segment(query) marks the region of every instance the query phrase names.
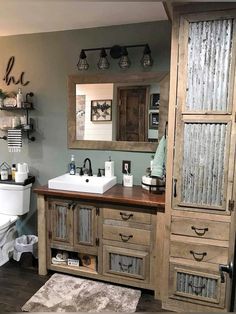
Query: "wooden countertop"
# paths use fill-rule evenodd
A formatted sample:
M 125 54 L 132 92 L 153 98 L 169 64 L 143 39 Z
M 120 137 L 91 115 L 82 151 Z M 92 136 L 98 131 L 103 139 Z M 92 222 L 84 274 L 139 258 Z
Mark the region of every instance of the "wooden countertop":
M 49 189 L 47 185 L 38 187 L 33 190 L 36 193 L 42 195 L 52 196 L 81 199 L 89 201 L 94 201 L 106 203 L 119 204 L 123 204 L 135 206 L 139 206 L 151 208 L 161 210 L 159 211 L 164 211 L 165 205 L 165 194 L 157 194 L 153 192 L 151 194 L 149 191 L 145 190 L 140 186 L 134 186 L 131 188 L 127 187 L 117 184 L 103 194 L 87 193 L 61 190 L 53 189 Z

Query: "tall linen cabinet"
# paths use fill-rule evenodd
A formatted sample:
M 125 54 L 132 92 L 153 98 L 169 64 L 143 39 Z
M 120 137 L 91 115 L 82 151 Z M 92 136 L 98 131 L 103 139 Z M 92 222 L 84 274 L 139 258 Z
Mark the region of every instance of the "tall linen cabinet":
M 163 291 L 163 305 L 165 309 L 177 311 L 228 311 L 230 306 L 230 297 L 232 281 L 232 265 L 234 252 L 235 232 L 235 202 L 236 186 L 235 182 L 236 100 L 235 62 L 236 58 L 236 11 L 233 4 L 224 5 L 215 3 L 210 5 L 203 4 L 199 5 L 195 4 L 175 7 L 173 20 L 169 114 L 168 139 L 167 172 L 166 207 Z

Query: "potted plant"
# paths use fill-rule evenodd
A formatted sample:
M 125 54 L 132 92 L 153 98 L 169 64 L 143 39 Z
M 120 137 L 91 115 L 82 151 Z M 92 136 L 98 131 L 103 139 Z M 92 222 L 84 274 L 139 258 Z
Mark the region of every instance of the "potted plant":
M 0 91 L 0 98 L 4 99 L 7 95 L 6 91 L 5 93 L 1 88 Z

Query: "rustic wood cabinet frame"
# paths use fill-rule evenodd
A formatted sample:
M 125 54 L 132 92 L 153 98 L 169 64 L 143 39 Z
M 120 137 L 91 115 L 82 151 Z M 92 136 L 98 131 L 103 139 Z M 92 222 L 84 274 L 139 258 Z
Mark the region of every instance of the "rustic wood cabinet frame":
M 198 311 L 202 312 L 213 311 L 225 312 L 230 310 L 231 279 L 228 274 L 224 273 L 224 283 L 220 277 L 219 263 L 223 261 L 226 266 L 233 260 L 235 237 L 235 194 L 236 188 L 235 175 L 236 171 L 235 158 L 236 124 L 235 126 L 236 102 L 235 74 L 236 32 L 235 24 L 236 18 L 235 4 L 227 3 L 201 4 L 193 3 L 188 5 L 174 4 L 173 17 L 170 87 L 168 133 L 166 201 L 164 250 L 164 264 L 170 267 L 164 267 L 163 284 L 164 288 L 163 301 L 163 309 L 178 311 Z M 220 163 L 223 169 L 222 176 L 224 181 L 221 186 L 222 198 L 220 203 L 209 202 L 205 207 L 204 198 L 202 204 L 193 202 L 188 204 L 187 199 L 194 200 L 195 198 L 183 198 L 185 203 L 181 202 L 181 185 L 183 165 L 184 139 L 183 131 L 186 124 L 201 125 L 213 125 L 218 123 L 220 128 L 223 123 L 227 126 L 226 135 L 223 141 L 224 145 L 224 161 Z M 216 76 L 216 81 L 221 83 L 227 76 L 223 91 L 224 106 L 213 103 L 197 107 L 199 102 L 189 102 L 188 87 L 189 64 L 188 49 L 192 49 L 189 34 L 190 27 L 208 27 L 214 20 L 218 21 L 213 25 L 230 25 L 227 31 L 232 27 L 232 42 L 230 40 L 231 60 L 227 71 L 222 71 L 226 76 Z M 177 269 L 201 276 L 201 273 L 212 277 L 217 283 L 217 298 L 203 298 L 176 291 L 176 273 Z M 185 241 L 199 244 L 205 251 L 208 245 L 216 245 L 215 250 L 219 259 L 200 262 L 193 260 L 183 252 L 177 252 L 173 245 L 174 241 L 179 242 L 180 246 L 184 247 Z M 198 77 L 200 85 L 207 77 L 199 76 L 193 72 L 194 78 Z M 215 45 L 220 38 L 212 36 L 210 44 Z M 203 45 L 205 40 L 200 34 L 196 39 L 201 38 Z M 231 25 L 231 21 L 219 22 L 228 19 L 234 19 Z M 194 89 L 195 95 L 202 89 Z M 225 38 L 225 34 L 222 30 L 220 34 Z M 200 62 L 196 53 L 196 63 Z M 213 101 L 217 100 L 217 104 L 219 99 L 217 96 Z M 198 50 L 199 45 L 194 51 Z

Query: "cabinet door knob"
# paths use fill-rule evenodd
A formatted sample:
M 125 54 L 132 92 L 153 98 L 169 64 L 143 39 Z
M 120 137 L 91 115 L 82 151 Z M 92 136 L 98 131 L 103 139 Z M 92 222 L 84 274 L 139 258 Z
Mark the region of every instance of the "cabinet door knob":
M 229 277 L 232 278 L 233 276 L 233 263 L 231 262 L 230 264 L 226 265 L 221 264 L 220 263 L 219 268 L 221 279 L 221 283 L 225 283 L 225 279 L 224 272 L 229 274 Z

